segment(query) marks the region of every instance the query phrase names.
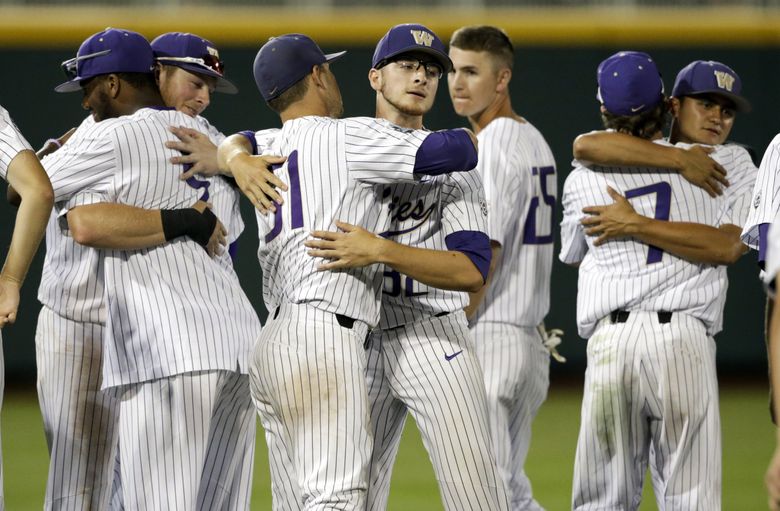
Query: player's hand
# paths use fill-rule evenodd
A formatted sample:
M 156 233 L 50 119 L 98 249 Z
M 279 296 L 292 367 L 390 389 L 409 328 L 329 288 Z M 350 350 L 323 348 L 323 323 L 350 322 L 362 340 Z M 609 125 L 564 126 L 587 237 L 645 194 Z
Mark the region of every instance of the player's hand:
M 320 257 L 331 261 L 317 266 L 318 271 L 347 269 L 363 267 L 378 262 L 381 246 L 386 240 L 360 227 L 336 220 L 336 226 L 343 232 L 323 231 L 313 231 L 310 238 L 303 243 L 310 249 L 307 253 L 313 257 Z
M 627 199 L 611 187 L 607 187 L 608 193 L 615 203 L 604 206 L 591 206 L 583 208 L 583 213 L 589 215 L 581 221 L 587 235 L 597 237 L 593 245 L 598 246 L 611 239 L 629 236 L 633 233 L 634 227 L 640 222 L 642 217 L 638 215 Z
M 726 177 L 727 172 L 724 167 L 709 156 L 715 149 L 711 147 L 705 147 L 698 145 L 693 145 L 691 148 L 681 150 L 681 168 L 680 172 L 683 177 L 692 184 L 705 190 L 710 196 L 715 197 L 723 193 L 723 187 L 729 186 L 729 182 Z
M 780 511 L 780 444 L 778 444 L 765 475 L 765 482 L 768 492 L 768 499 L 769 509 L 773 511 Z M 780 429 L 778 429 L 778 438 L 780 441 Z
M 283 199 L 279 192 L 288 190 L 288 186 L 277 176 L 271 171 L 271 166 L 284 163 L 287 158 L 276 156 L 255 156 L 244 153 L 239 153 L 231 158 L 227 163 L 237 184 L 246 197 L 250 200 L 257 210 L 264 214 L 276 211 L 276 205 L 283 205 Z
M 204 248 L 210 257 L 214 257 L 221 254 L 227 245 L 227 231 L 222 222 L 218 220 L 207 243 Z M 211 204 L 200 200 L 194 203 L 191 207 L 201 213 L 203 213 L 207 208 L 211 210 Z
M 17 280 L 0 276 L 0 328 L 4 327 L 6 324 L 10 324 L 15 322 L 20 299 L 20 284 Z
M 182 152 L 182 156 L 174 156 L 169 161 L 174 164 L 191 165 L 187 170 L 180 175 L 180 179 L 185 180 L 196 174 L 211 176 L 219 174 L 219 167 L 217 163 L 217 146 L 213 144 L 206 134 L 190 128 L 170 126 L 169 130 L 180 140 L 176 141 L 166 141 L 165 147 Z

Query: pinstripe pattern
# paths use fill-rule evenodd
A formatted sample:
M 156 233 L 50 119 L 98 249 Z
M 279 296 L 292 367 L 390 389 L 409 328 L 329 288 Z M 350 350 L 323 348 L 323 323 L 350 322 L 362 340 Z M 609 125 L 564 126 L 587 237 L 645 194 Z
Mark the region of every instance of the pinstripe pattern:
M 201 247 L 188 238 L 179 238 L 163 246 L 133 251 L 104 250 L 107 313 L 103 387 L 108 387 L 145 381 L 193 371 L 224 369 L 247 371 L 248 353 L 260 327 L 257 317 L 241 288 L 227 252 L 212 260 Z M 174 153 L 164 147 L 163 142 L 173 137 L 167 129 L 170 125 L 197 127 L 197 123 L 186 115 L 168 110 L 141 109 L 114 126 L 105 137 L 110 139 L 117 169 L 92 181 L 91 186 L 70 199 L 61 210 L 98 202 L 118 202 L 149 209 L 177 208 L 188 207 L 198 199 L 200 192 L 180 181 L 177 169 L 167 161 Z M 212 195 L 215 213 L 223 215 L 225 225 L 232 225 L 225 215 L 233 209 L 222 205 L 222 198 Z
M 477 169 L 482 175 L 489 209 L 488 230 L 491 239 L 502 245 L 502 258 L 494 273 L 491 284 L 475 317 L 476 321 L 497 322 L 522 326 L 536 326 L 542 322 L 549 309 L 549 282 L 553 258 L 552 229 L 553 206 L 544 201 L 543 191 L 554 200 L 557 194 L 557 180 L 554 172 L 555 162 L 551 150 L 539 131 L 529 122 L 522 123 L 510 118 L 495 118 L 477 136 L 479 143 L 479 162 Z M 548 242 L 524 243 L 524 237 L 532 232 L 537 238 L 550 237 Z M 531 211 L 536 215 L 533 229 L 524 227 Z M 552 167 L 549 172 L 539 170 Z M 534 199 L 538 205 L 532 206 Z
M 8 167 L 19 152 L 26 150 L 32 150 L 30 145 L 23 136 L 15 125 L 8 112 L 0 105 L 0 177 L 6 180 Z
M 499 469 L 511 500 L 509 509 L 534 511 L 543 510 L 533 498 L 531 484 L 523 468 L 531 441 L 531 428 L 532 422 L 546 397 L 549 385 L 549 352 L 544 347 L 538 330 L 532 326 L 522 328 L 507 324 L 480 322 L 472 330 L 476 347 L 476 354 L 484 370 L 484 382 L 489 410 L 490 428 Z
M 391 225 L 382 235 L 396 242 L 424 249 L 447 250 L 445 239 L 448 235 L 461 231 L 486 231 L 486 220 L 483 211 L 485 200 L 480 175 L 475 172 L 464 172 L 424 178 L 420 183 L 402 183 L 384 186 L 381 190 L 382 208 L 390 215 Z M 449 312 L 463 309 L 468 303 L 468 294 L 460 292 L 438 289 L 403 277 L 399 279 L 385 273 L 385 277 L 379 328 L 386 329 L 427 318 L 441 312 Z
M 258 148 L 263 147 L 266 152 L 288 156 L 297 151 L 296 164 L 300 202 L 286 192 L 285 203 L 281 210 L 281 232 L 271 240 L 261 244 L 258 252 L 263 276 L 264 301 L 268 310 L 273 310 L 281 303 L 306 303 L 328 312 L 339 313 L 375 326 L 379 319 L 379 293 L 381 278 L 378 265 L 338 272 L 318 272 L 315 267 L 323 262 L 309 256 L 303 243 L 311 230 L 337 230 L 334 221 L 338 219 L 377 232 L 385 231 L 388 220 L 379 207 L 373 183 L 387 183 L 401 180 L 412 181 L 416 152 L 427 135 L 424 131 L 403 130 L 385 121 L 368 118 L 335 119 L 320 117 L 304 117 L 285 122 L 281 130 L 269 139 L 267 131 L 258 133 Z M 276 215 L 258 216 L 259 237 L 262 241 L 273 236 Z M 292 228 L 291 204 L 300 204 L 301 227 Z M 289 157 L 278 175 L 290 184 L 290 161 Z
M 115 396 L 100 391 L 103 325 L 79 322 L 63 318 L 44 305 L 39 315 L 36 336 L 37 386 L 45 433 L 51 459 L 46 492 L 45 509 L 60 510 L 107 509 L 112 485 L 118 436 L 116 431 L 119 409 Z
M 612 240 L 595 251 L 592 245 L 593 239 L 586 237 L 580 222 L 584 215 L 581 211 L 584 206 L 609 204 L 613 202 L 607 193 L 607 185 L 620 192 L 659 183 L 667 183 L 671 188 L 669 203 L 669 220 L 693 222 L 716 226 L 725 224 L 744 225 L 757 171 L 743 149 L 732 146 L 718 146 L 712 156 L 728 170 L 730 185 L 724 195 L 714 198 L 687 182 L 677 172 L 654 169 L 601 169 L 598 173 L 584 167 L 576 167 L 568 177 L 564 187 L 564 216 L 561 226 L 561 261 L 568 263 L 582 262 L 579 273 L 577 316 L 579 334 L 586 339 L 591 335 L 597 322 L 615 309 L 684 311 L 704 322 L 710 335 L 720 332 L 727 285 L 726 268 L 695 264 L 664 252 L 661 261 L 647 265 L 648 246 L 632 239 Z M 656 194 L 652 192 L 630 200 L 639 214 L 655 217 L 657 203 Z
M 430 456 L 445 508 L 449 510 L 496 510 L 507 509 L 506 495 L 496 467 L 487 421 L 487 407 L 480 366 L 475 355 L 463 311 L 438 318 L 430 317 L 390 330 L 376 330 L 371 334 L 366 371 L 374 439 L 368 496 L 368 511 L 386 509 L 392 468 L 398 449 L 407 411 L 411 413 L 421 433 L 424 444 Z M 448 360 L 445 356 L 460 353 Z
M 489 287 L 473 321 L 475 325 L 473 331 L 476 353 L 484 371 L 492 439 L 499 469 L 513 510 L 534 510 L 541 509 L 532 497 L 531 486 L 523 467 L 531 437 L 531 423 L 543 401 L 549 384 L 549 356 L 542 352 L 536 328 L 543 320 L 549 309 L 549 291 L 553 252 L 552 221 L 557 192 L 554 156 L 541 134 L 531 123 L 500 117 L 491 121 L 479 134 L 479 170 L 483 177 L 489 209 L 488 230 L 491 239 L 501 244 L 501 258 L 497 263 Z
M 248 377 L 231 371 L 207 371 L 178 375 L 153 381 L 125 386 L 120 398 L 120 440 L 121 476 L 126 508 L 136 510 L 157 509 L 161 510 L 182 509 L 248 509 L 249 501 L 248 487 L 233 483 L 236 476 L 244 481 L 252 475 L 240 472 L 250 465 L 246 459 L 254 454 L 254 414 L 249 396 Z
M 780 133 L 770 143 L 765 152 L 760 165 L 752 197 L 750 212 L 744 227 L 742 235 L 743 242 L 757 250 L 759 246 L 759 226 L 764 223 L 773 223 L 780 213 Z
M 605 318 L 587 344 L 588 364 L 574 476 L 573 509 L 578 511 L 612 509 L 634 510 L 638 508 L 649 457 L 658 508 L 665 511 L 680 510 L 719 510 L 721 485 L 720 434 L 717 381 L 715 371 L 715 344 L 699 319 L 683 313 L 674 313 L 670 324 L 659 324 L 655 313 L 631 312 L 626 323 L 612 324 Z
M 0 177 L 6 180 L 8 167 L 18 153 L 24 150 L 32 150 L 29 144 L 19 131 L 6 110 L 0 105 Z M 0 409 L 2 406 L 2 401 L 4 389 L 4 379 L 5 375 L 3 354 L 2 351 L 2 344 L 0 344 Z M 2 456 L 0 451 L 0 511 L 5 510 L 3 485 Z M 0 343 L 3 341 L 0 335 Z
M 338 325 L 335 315 L 310 306 L 284 303 L 276 316 L 272 313 L 254 348 L 251 375 L 252 398 L 262 420 L 271 453 L 273 497 L 299 488 L 298 502 L 301 509 L 364 509 L 367 484 L 367 471 L 371 445 L 365 375 L 365 354 L 363 343 L 368 330 L 365 323 L 357 321 L 351 330 Z M 280 505 L 274 502 L 274 509 L 296 509 Z M 289 462 L 287 466 L 277 466 L 278 461 Z M 287 483 L 282 475 L 294 480 Z

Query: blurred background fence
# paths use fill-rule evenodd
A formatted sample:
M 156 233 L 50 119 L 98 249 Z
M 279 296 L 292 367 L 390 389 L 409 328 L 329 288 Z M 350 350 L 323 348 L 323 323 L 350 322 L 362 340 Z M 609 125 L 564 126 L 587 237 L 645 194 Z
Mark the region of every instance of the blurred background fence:
M 366 79 L 374 44 L 392 24 L 417 21 L 431 27 L 446 42 L 454 29 L 465 24 L 491 24 L 503 27 L 516 44 L 515 72 L 511 87 L 514 106 L 543 132 L 554 151 L 558 167 L 559 191 L 570 168 L 572 141 L 577 134 L 600 128 L 595 91 L 595 68 L 601 60 L 619 49 L 645 50 L 655 56 L 670 91 L 677 71 L 693 59 L 715 59 L 731 65 L 742 77 L 745 95 L 754 103 L 754 112 L 738 118 L 731 138 L 754 148 L 759 158 L 770 140 L 780 130 L 778 92 L 780 88 L 780 0 L 754 1 L 595 1 L 587 4 L 563 0 L 533 1 L 480 0 L 476 1 L 396 1 L 394 8 L 381 7 L 381 2 L 361 0 L 276 0 L 269 2 L 232 1 L 209 5 L 204 1 L 155 1 L 141 0 L 84 2 L 77 6 L 65 1 L 40 2 L 0 0 L 0 99 L 34 147 L 81 121 L 80 94 L 57 94 L 51 89 L 64 79 L 58 63 L 74 55 L 81 40 L 109 25 L 136 30 L 151 38 L 168 31 L 191 31 L 215 41 L 226 63 L 227 75 L 241 88 L 238 96 L 215 95 L 205 116 L 225 133 L 278 126 L 278 119 L 265 107 L 253 83 L 251 68 L 255 52 L 268 37 L 289 32 L 304 32 L 315 38 L 327 52 L 346 48 L 350 53 L 333 67 L 345 100 L 346 115 L 373 115 L 374 99 Z M 766 361 L 763 343 L 763 293 L 758 282 L 755 255 L 750 253 L 730 270 L 731 283 L 726 310 L 725 329 L 718 337 L 719 372 L 741 379 L 764 378 Z M 19 322 L 3 332 L 8 382 L 30 383 L 35 378 L 34 331 L 39 306 L 35 297 L 42 258 L 41 253 L 25 284 Z M 577 337 L 575 324 L 576 270 L 555 262 L 549 326 L 562 327 L 567 333 L 561 350 L 571 361 L 563 366 L 554 363 L 554 373 L 582 374 L 585 343 Z M 244 287 L 263 318 L 259 269 L 255 254 L 257 239 L 252 209 L 242 205 L 247 229 L 241 239 L 237 267 Z M 446 80 L 442 80 L 434 109 L 425 120 L 431 130 L 467 124 L 452 112 L 446 89 Z M 7 247 L 14 211 L 0 204 L 0 247 Z

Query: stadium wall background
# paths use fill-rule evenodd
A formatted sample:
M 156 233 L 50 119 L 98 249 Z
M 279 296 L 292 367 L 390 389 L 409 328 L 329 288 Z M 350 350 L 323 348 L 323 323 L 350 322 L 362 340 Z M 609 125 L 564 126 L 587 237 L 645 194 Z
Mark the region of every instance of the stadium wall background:
M 373 115 L 375 101 L 366 79 L 374 44 L 389 26 L 402 22 L 423 22 L 446 40 L 454 29 L 465 24 L 488 23 L 505 27 L 517 46 L 512 93 L 514 108 L 541 129 L 556 155 L 560 191 L 571 166 L 571 142 L 577 134 L 601 127 L 595 95 L 595 68 L 602 59 L 620 49 L 646 50 L 656 58 L 670 92 L 676 72 L 693 59 L 714 59 L 729 64 L 739 73 L 755 111 L 738 118 L 731 139 L 755 148 L 759 160 L 770 139 L 780 130 L 778 95 L 780 84 L 780 23 L 776 15 L 740 11 L 720 11 L 717 16 L 695 11 L 597 10 L 497 11 L 471 12 L 454 10 L 384 11 L 317 12 L 314 16 L 301 16 L 293 12 L 261 9 L 216 11 L 205 9 L 173 9 L 134 11 L 124 9 L 0 8 L 0 61 L 2 65 L 0 99 L 34 147 L 78 124 L 84 116 L 79 94 L 57 94 L 51 89 L 64 79 L 58 63 L 72 56 L 83 38 L 109 25 L 138 30 L 150 38 L 170 30 L 191 31 L 212 39 L 220 48 L 229 77 L 240 87 L 238 96 L 214 95 L 206 115 L 223 133 L 277 126 L 279 121 L 262 102 L 253 82 L 251 67 L 256 50 L 271 35 L 299 31 L 313 36 L 326 51 L 350 50 L 333 68 L 341 86 L 346 115 Z M 764 295 L 758 280 L 755 253 L 748 254 L 731 269 L 724 331 L 717 336 L 719 372 L 743 379 L 765 376 L 766 359 L 763 340 Z M 36 296 L 44 250 L 40 251 L 25 283 L 18 322 L 2 331 L 8 383 L 31 383 L 35 376 L 34 333 L 39 306 Z M 553 364 L 554 373 L 581 373 L 584 367 L 585 342 L 576 335 L 575 312 L 578 272 L 556 261 L 553 271 L 551 311 L 546 324 L 567 331 L 560 351 L 570 359 L 568 365 Z M 243 287 L 262 317 L 266 316 L 261 294 L 261 278 L 256 257 L 257 236 L 251 207 L 245 201 L 241 207 L 248 228 L 240 240 L 237 268 Z M 453 113 L 443 79 L 434 108 L 425 121 L 430 130 L 466 124 Z M 15 210 L 1 202 L 0 247 L 7 248 Z M 556 228 L 562 214 L 558 205 Z

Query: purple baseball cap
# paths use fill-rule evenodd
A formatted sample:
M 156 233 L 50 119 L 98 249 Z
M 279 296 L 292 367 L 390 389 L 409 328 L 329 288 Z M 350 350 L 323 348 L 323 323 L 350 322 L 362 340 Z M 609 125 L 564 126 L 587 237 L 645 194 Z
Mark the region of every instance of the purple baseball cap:
M 176 66 L 193 73 L 215 77 L 217 81 L 215 91 L 233 94 L 238 92 L 238 88 L 224 77 L 224 64 L 219 57 L 219 53 L 215 45 L 210 41 L 193 34 L 178 32 L 171 32 L 160 35 L 150 43 L 154 53 L 155 60 L 162 64 Z
M 305 35 L 293 33 L 270 38 L 259 50 L 253 63 L 253 72 L 256 84 L 264 100 L 268 102 L 276 98 L 296 83 L 309 74 L 314 66 L 334 61 L 344 55 L 346 51 L 326 55 L 312 39 Z
M 62 68 L 70 79 L 54 88 L 55 92 L 71 92 L 80 90 L 82 81 L 101 75 L 120 72 L 135 73 L 152 73 L 153 65 L 153 53 L 149 42 L 139 33 L 122 29 L 108 28 L 87 38 L 80 46 L 76 57 L 62 62 Z
M 415 24 L 401 24 L 393 27 L 382 37 L 376 46 L 372 61 L 372 68 L 379 68 L 386 64 L 389 59 L 401 54 L 411 52 L 421 52 L 429 54 L 441 65 L 444 72 L 449 72 L 452 68 L 452 61 L 448 55 L 444 44 L 435 33 L 423 25 Z
M 597 75 L 598 89 L 597 98 L 600 102 L 611 114 L 619 116 L 633 116 L 650 110 L 658 105 L 664 98 L 664 88 L 661 76 L 652 58 L 647 53 L 632 51 L 621 51 L 609 57 L 598 65 Z
M 724 64 L 714 61 L 707 61 L 697 60 L 684 67 L 677 75 L 672 92 L 672 97 L 680 98 L 684 96 L 703 94 L 716 94 L 725 97 L 734 103 L 736 110 L 740 112 L 749 112 L 752 108 L 750 104 L 741 94 L 742 84 L 740 78 L 734 70 Z

